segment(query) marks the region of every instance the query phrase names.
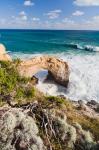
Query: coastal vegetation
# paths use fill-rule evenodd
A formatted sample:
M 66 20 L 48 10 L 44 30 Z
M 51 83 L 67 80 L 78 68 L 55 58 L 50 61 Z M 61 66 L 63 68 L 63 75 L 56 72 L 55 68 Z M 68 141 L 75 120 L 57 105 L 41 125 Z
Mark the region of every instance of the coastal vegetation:
M 13 150 L 17 150 L 21 149 L 24 144 L 24 149 L 28 150 L 28 145 L 31 150 L 36 150 L 36 146 L 38 150 L 45 150 L 43 149 L 52 150 L 99 150 L 98 140 L 99 142 L 99 118 L 94 117 L 86 114 L 87 108 L 80 107 L 79 103 L 71 101 L 63 96 L 51 96 L 45 95 L 38 90 L 33 82 L 33 78 L 21 77 L 17 71 L 17 67 L 21 60 L 15 60 L 12 62 L 0 61 L 0 110 L 5 112 L 5 106 L 7 109 L 6 113 L 3 117 L 1 117 L 3 128 L 0 129 L 0 135 L 1 139 L 0 144 L 2 150 L 9 150 L 8 146 Z M 23 145 L 20 144 L 20 142 L 17 143 L 17 133 L 19 129 L 22 134 L 19 139 L 22 143 L 21 138 L 27 138 L 23 140 Z M 32 126 L 36 128 L 38 134 L 34 134 L 35 131 L 31 130 Z M 5 131 L 7 135 L 6 145 L 4 141 Z M 10 129 L 6 129 L 6 122 L 7 122 Z M 31 137 L 29 132 L 33 132 L 32 137 Z M 8 139 L 7 138 L 11 135 L 13 136 Z M 33 141 L 36 137 L 37 142 L 34 141 Z M 17 144 L 20 147 L 16 147 L 16 142 Z M 28 113 L 24 112 L 28 109 Z M 25 140 L 28 142 L 26 146 Z M 24 117 L 26 126 L 24 124 Z M 27 131 L 24 129 L 28 127 Z M 8 122 L 7 119 L 6 115 L 8 116 Z M 22 121 L 19 120 L 23 117 Z M 33 148 L 32 149 L 34 143 L 35 147 Z M 10 124 L 10 121 L 14 123 Z M 17 124 L 14 122 L 20 122 Z M 24 137 L 24 134 L 28 136 Z M 8 142 L 10 140 L 10 146 Z M 9 132 L 12 128 L 14 129 Z M 12 135 L 15 134 L 15 137 Z M 17 119 L 17 121 L 13 121 Z M 29 146 L 29 142 L 31 143 Z M 13 115 L 11 118 L 12 113 Z M 37 144 L 38 142 L 38 147 Z

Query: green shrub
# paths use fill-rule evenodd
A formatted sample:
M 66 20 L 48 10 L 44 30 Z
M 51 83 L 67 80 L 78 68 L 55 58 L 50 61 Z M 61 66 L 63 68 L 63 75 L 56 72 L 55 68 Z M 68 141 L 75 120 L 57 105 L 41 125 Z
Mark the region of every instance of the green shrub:
M 17 61 L 11 62 L 0 61 L 0 93 L 2 97 L 2 98 L 6 96 L 4 95 L 11 95 L 12 98 L 13 96 L 14 101 L 18 104 L 22 104 L 27 102 L 28 101 L 30 102 L 34 96 L 35 95 L 35 91 L 32 85 L 31 87 L 30 84 L 27 84 L 32 80 L 29 78 L 23 77 L 22 78 L 19 74 L 17 70 L 17 66 L 18 62 L 17 63 L 18 59 Z M 2 106 L 2 104 L 3 104 L 5 100 L 1 101 L 0 102 L 0 106 Z
M 13 64 L 15 63 L 1 61 L 0 64 L 0 94 L 3 94 L 4 95 L 9 93 L 13 91 L 18 86 L 16 85 L 27 84 L 30 80 L 30 78 L 22 77 L 20 77 L 16 68 L 18 68 Z
M 59 105 L 64 104 L 64 99 L 58 97 L 52 96 L 48 96 L 47 95 L 46 100 L 52 103 L 56 103 L 56 105 Z
M 25 96 L 28 98 L 33 98 L 35 95 L 35 89 L 33 87 L 28 89 L 25 91 Z
M 13 62 L 16 66 L 20 64 L 21 63 L 21 59 L 17 58 L 18 59 L 14 59 Z
M 24 88 L 20 87 L 16 90 L 16 98 L 18 99 L 26 97 L 25 96 L 25 92 Z
M 5 102 L 0 99 L 0 107 L 2 107 L 5 103 Z
M 32 78 L 23 77 L 19 77 L 18 79 L 18 83 L 19 82 L 22 84 L 27 84 L 31 79 Z
M 64 107 L 68 110 L 72 110 L 74 106 L 73 106 L 72 102 L 67 99 L 64 99 L 60 97 L 54 96 L 47 96 L 46 97 L 45 96 L 46 102 L 48 105 L 52 104 L 59 107 L 63 108 Z
M 0 90 L 1 94 L 5 94 L 12 91 L 14 88 L 17 82 L 18 76 L 18 74 L 15 70 L 13 66 L 12 68 L 9 64 L 8 66 L 8 63 L 1 63 L 0 74 Z

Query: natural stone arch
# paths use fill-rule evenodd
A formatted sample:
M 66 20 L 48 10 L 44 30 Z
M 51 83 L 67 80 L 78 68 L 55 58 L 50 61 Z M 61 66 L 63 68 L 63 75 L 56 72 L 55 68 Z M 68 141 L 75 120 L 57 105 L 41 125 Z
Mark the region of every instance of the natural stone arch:
M 42 69 L 48 70 L 50 76 L 51 75 L 55 81 L 61 85 L 65 86 L 66 87 L 67 87 L 69 80 L 69 68 L 67 63 L 54 57 L 46 56 L 42 56 L 40 57 L 36 57 L 29 60 L 22 61 L 19 65 L 18 68 L 18 70 L 21 76 L 30 77 L 31 77 L 37 73 Z

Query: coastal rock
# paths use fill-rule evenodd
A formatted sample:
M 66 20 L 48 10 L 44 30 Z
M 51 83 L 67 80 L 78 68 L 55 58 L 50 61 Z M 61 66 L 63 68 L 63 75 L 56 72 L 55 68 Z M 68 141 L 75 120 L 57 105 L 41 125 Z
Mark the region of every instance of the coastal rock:
M 2 44 L 0 44 L 0 61 L 12 61 L 11 57 L 6 53 L 6 49 L 4 45 Z
M 37 79 L 34 75 L 31 79 L 31 84 L 34 85 L 38 84 L 38 77 Z
M 55 81 L 61 85 L 65 86 L 66 87 L 67 87 L 69 80 L 69 68 L 67 62 L 65 62 L 54 57 L 46 56 L 42 56 L 40 57 L 36 57 L 29 60 L 22 61 L 19 65 L 18 68 L 18 70 L 21 76 L 30 77 L 31 77 L 43 69 L 48 70 L 48 72 L 51 77 L 53 77 L 54 81 Z

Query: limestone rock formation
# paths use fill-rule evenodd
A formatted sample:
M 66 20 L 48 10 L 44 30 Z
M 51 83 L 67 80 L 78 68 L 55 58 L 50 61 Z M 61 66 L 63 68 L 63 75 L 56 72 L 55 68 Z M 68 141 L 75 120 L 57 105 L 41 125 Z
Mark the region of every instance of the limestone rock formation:
M 3 44 L 0 44 L 0 60 L 3 61 L 12 61 L 11 57 L 6 53 L 6 49 Z
M 42 56 L 40 57 L 36 57 L 29 60 L 22 61 L 19 65 L 18 68 L 19 72 L 21 76 L 31 77 L 41 70 L 43 69 L 48 70 L 49 75 L 52 76 L 55 81 L 61 85 L 65 86 L 66 87 L 67 87 L 69 80 L 69 68 L 67 63 L 54 57 L 46 56 Z

